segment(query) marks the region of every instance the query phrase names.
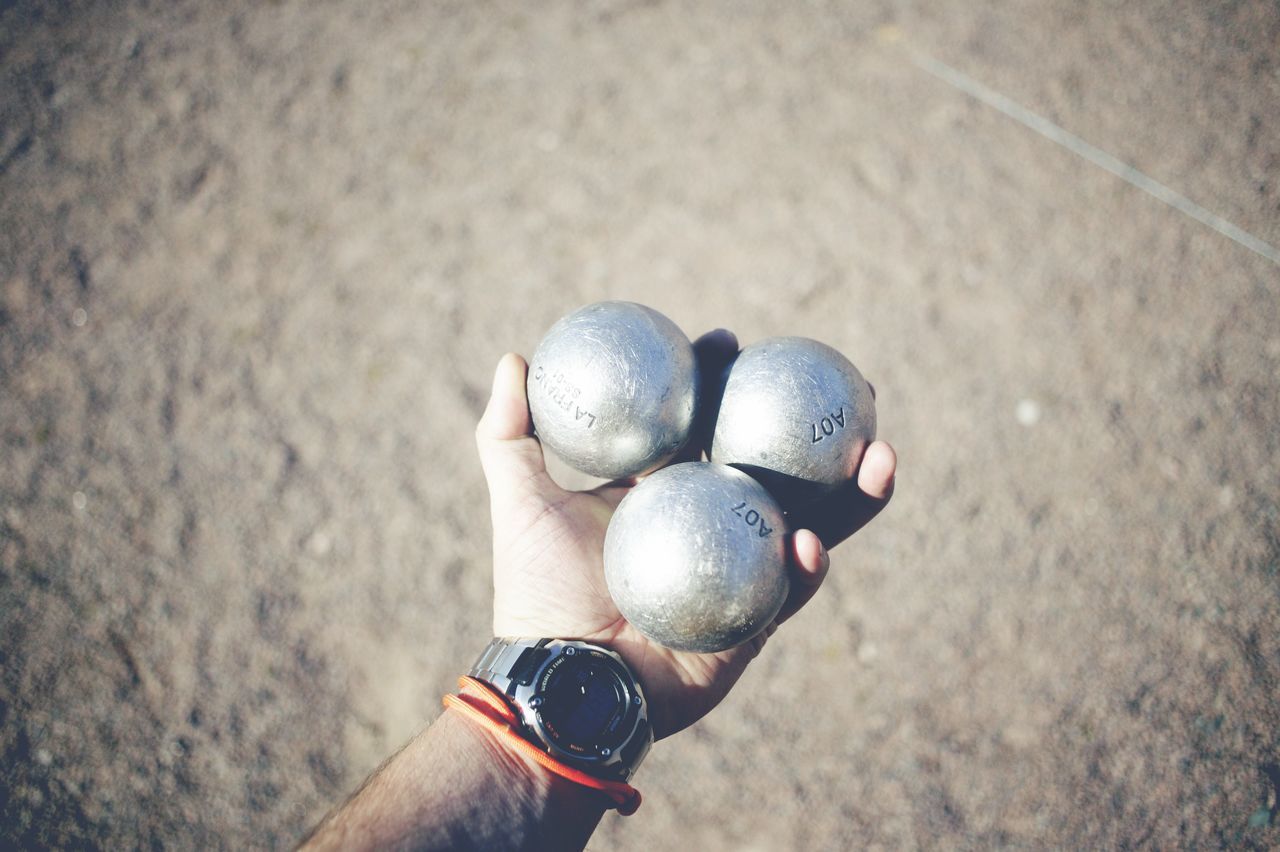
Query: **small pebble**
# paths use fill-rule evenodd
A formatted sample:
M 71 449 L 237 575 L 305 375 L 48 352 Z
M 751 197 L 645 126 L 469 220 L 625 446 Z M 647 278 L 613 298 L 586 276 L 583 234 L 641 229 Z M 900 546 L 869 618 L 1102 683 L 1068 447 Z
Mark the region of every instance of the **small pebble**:
M 87 505 L 87 497 L 83 492 L 77 491 L 72 495 L 72 503 L 74 508 L 79 511 L 83 511 Z
M 87 321 L 87 312 L 81 308 L 76 308 L 72 315 L 72 322 L 75 327 L 83 327 Z
M 1033 400 L 1029 399 L 1024 399 L 1018 402 L 1015 413 L 1016 418 L 1019 423 L 1026 427 L 1031 427 L 1038 423 L 1041 417 L 1041 409 L 1039 404 Z
M 322 531 L 318 531 L 309 538 L 307 543 L 307 547 L 310 553 L 317 557 L 322 557 L 327 555 L 331 552 L 332 546 L 332 541 L 329 535 Z

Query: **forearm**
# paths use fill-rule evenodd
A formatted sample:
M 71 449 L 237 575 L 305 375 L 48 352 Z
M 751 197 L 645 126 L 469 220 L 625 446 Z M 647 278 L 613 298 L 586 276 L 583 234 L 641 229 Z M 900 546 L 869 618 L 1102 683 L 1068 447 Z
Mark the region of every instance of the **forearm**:
M 449 710 L 379 769 L 347 803 L 331 814 L 303 844 L 305 849 L 582 849 L 598 823 L 608 802 L 602 794 L 558 777 L 504 746 L 490 734 L 453 710 Z

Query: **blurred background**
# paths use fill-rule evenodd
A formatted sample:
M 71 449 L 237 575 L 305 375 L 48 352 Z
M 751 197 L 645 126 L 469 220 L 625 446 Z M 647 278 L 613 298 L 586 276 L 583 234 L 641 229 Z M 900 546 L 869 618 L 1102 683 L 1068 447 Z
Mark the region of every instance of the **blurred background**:
M 499 355 L 531 351 L 555 318 L 587 302 L 620 297 L 657 307 L 692 336 L 725 325 L 747 342 L 782 333 L 812 336 L 842 349 L 878 388 L 880 432 L 900 453 L 897 497 L 879 520 L 838 549 L 823 593 L 777 636 L 718 712 L 654 751 L 636 779 L 646 803 L 634 818 L 605 817 L 598 848 L 1273 847 L 1280 843 L 1280 470 L 1280 266 L 1265 248 L 1219 232 L 1010 116 L 1041 116 L 1272 246 L 1280 244 L 1280 8 L 1270 2 L 708 3 L 138 2 L 0 4 L 0 845 L 287 847 L 425 723 L 490 635 L 489 519 L 472 436 Z

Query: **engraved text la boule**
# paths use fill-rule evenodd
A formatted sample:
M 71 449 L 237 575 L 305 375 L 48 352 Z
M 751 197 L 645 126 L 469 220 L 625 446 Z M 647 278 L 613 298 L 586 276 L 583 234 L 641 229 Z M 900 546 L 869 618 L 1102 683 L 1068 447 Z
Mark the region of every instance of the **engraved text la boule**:
M 581 408 L 576 402 L 581 392 L 580 388 L 573 385 L 567 380 L 562 372 L 548 373 L 540 364 L 534 370 L 534 380 L 545 392 L 549 400 L 564 411 L 573 413 L 575 421 L 582 421 L 588 429 L 593 428 L 596 418 L 595 414 Z

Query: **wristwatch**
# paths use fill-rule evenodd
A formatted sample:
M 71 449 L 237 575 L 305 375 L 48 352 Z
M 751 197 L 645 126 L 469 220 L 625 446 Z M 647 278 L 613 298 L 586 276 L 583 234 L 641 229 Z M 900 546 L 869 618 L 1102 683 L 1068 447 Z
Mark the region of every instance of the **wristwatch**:
M 521 717 L 525 736 L 557 759 L 596 777 L 627 782 L 654 742 L 642 689 L 619 655 L 600 646 L 568 639 L 494 638 L 475 663 L 468 675 L 487 683 L 506 696 Z

